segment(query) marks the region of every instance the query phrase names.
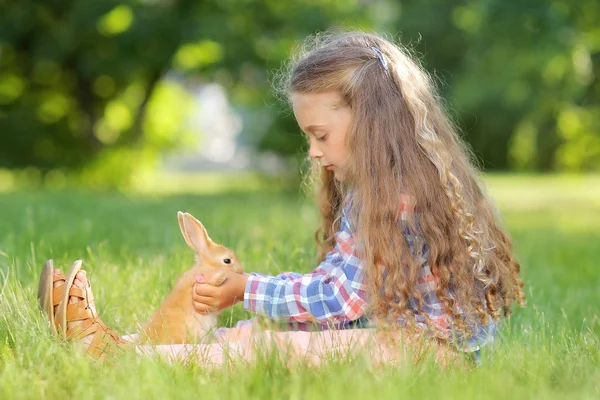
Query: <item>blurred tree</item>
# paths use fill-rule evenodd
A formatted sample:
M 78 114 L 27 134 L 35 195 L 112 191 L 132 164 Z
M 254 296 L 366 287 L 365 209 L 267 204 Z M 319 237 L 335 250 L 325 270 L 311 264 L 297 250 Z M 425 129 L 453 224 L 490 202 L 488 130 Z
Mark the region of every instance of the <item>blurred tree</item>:
M 402 1 L 402 11 L 395 23 L 401 30 L 404 42 L 416 42 L 415 49 L 424 55 L 423 61 L 427 69 L 434 72 L 443 84 L 442 90 L 476 154 L 486 168 L 497 169 L 513 168 L 542 170 L 561 169 L 600 169 L 600 124 L 597 117 L 600 113 L 600 2 L 593 0 L 521 0 L 513 3 L 500 0 L 446 2 L 438 0 Z
M 487 168 L 555 169 L 600 169 L 600 29 L 600 3 L 595 0 L 523 0 L 518 2 L 463 0 L 309 0 L 301 2 L 270 0 L 21 0 L 0 0 L 0 167 L 16 168 L 34 166 L 43 170 L 89 168 L 91 179 L 103 179 L 102 167 L 113 178 L 126 180 L 141 165 L 153 163 L 159 151 L 186 141 L 185 116 L 192 99 L 182 87 L 181 80 L 216 81 L 227 88 L 234 102 L 246 112 L 245 138 L 264 150 L 290 155 L 298 153 L 302 139 L 290 112 L 275 100 L 268 85 L 269 72 L 280 67 L 295 42 L 306 35 L 335 25 L 386 31 L 421 55 L 424 66 L 436 76 L 456 118 L 479 157 Z
M 7 167 L 35 166 L 46 169 L 59 167 L 76 168 L 91 162 L 106 149 L 142 145 L 145 132 L 143 125 L 149 102 L 165 73 L 170 67 L 172 58 L 182 42 L 190 38 L 194 22 L 190 14 L 195 2 L 189 1 L 148 3 L 135 1 L 121 2 L 112 0 L 94 1 L 26 1 L 5 2 L 0 17 L 0 49 L 1 53 L 0 96 L 1 111 L 0 130 L 3 134 L 0 162 Z
M 33 166 L 45 171 L 58 168 L 76 169 L 91 165 L 106 165 L 113 174 L 124 178 L 140 164 L 154 160 L 157 151 L 176 145 L 184 133 L 183 113 L 190 100 L 175 80 L 180 77 L 218 81 L 229 89 L 237 103 L 246 106 L 265 104 L 267 68 L 279 66 L 295 39 L 316 30 L 322 30 L 351 14 L 357 7 L 357 1 L 313 0 L 296 4 L 270 0 L 153 0 L 22 0 L 0 2 L 0 167 L 15 168 Z M 170 73 L 175 79 L 163 79 Z M 91 177 L 102 179 L 102 174 Z
M 516 2 L 497 0 L 405 0 L 400 2 L 392 0 L 376 0 L 366 10 L 376 29 L 388 33 L 410 49 L 436 78 L 442 94 L 448 101 L 448 108 L 482 166 L 487 169 L 570 170 L 600 170 L 600 67 L 600 2 L 593 0 L 523 0 Z M 262 143 L 263 147 L 292 153 L 298 144 L 281 133 L 295 128 L 289 116 L 276 121 Z

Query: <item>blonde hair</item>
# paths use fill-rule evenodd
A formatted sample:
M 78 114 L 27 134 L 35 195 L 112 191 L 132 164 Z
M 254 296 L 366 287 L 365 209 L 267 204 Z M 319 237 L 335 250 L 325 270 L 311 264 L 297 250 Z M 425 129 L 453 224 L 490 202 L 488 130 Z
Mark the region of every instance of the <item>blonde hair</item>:
M 351 220 L 360 238 L 361 257 L 365 265 L 371 317 L 385 322 L 401 318 L 414 321 L 414 311 L 409 310 L 409 297 L 416 299 L 419 313 L 424 298 L 417 288 L 421 264 L 418 242 L 412 250 L 399 223 L 402 212 L 399 200 L 406 195 L 410 203 L 407 212 L 407 224 L 417 238 L 423 238 L 428 247 L 428 262 L 437 280 L 436 294 L 452 320 L 455 331 L 469 335 L 478 323 L 488 323 L 488 314 L 495 320 L 510 313 L 512 302 L 524 303 L 523 284 L 518 276 L 520 267 L 513 257 L 510 239 L 499 224 L 496 211 L 483 192 L 469 153 L 443 109 L 442 102 L 430 77 L 408 52 L 379 35 L 360 32 L 327 32 L 307 39 L 286 68 L 281 87 L 289 99 L 293 93 L 338 92 L 353 112 L 347 143 L 349 153 L 344 172 L 352 192 Z M 333 174 L 313 163 L 313 176 L 319 181 L 318 200 L 322 220 L 315 235 L 321 261 L 333 247 L 346 189 L 334 181 Z

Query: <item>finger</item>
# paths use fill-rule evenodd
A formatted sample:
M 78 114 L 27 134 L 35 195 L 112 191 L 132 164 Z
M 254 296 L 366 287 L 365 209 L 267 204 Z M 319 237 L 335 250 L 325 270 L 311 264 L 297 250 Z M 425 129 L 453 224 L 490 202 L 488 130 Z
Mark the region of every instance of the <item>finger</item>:
M 193 287 L 192 293 L 203 296 L 208 297 L 214 297 L 215 293 L 212 291 L 213 287 L 205 283 L 204 284 L 196 283 L 195 283 Z
M 197 283 L 204 284 L 208 284 L 214 286 L 219 286 L 227 279 L 227 275 L 228 271 L 226 270 L 209 270 L 204 272 L 200 275 L 196 275 L 196 279 Z
M 205 314 L 209 313 L 209 307 L 201 303 L 193 302 L 193 307 L 196 312 L 200 314 Z
M 208 284 L 202 284 L 196 283 L 195 286 L 193 293 L 194 292 L 199 295 L 207 297 L 218 297 L 220 292 L 219 288 Z
M 213 307 L 216 306 L 216 302 L 215 298 L 202 296 L 195 294 L 192 295 L 192 300 L 195 302 L 204 304 L 204 305 Z
M 202 303 L 194 302 L 193 301 L 193 306 L 195 311 L 201 314 L 206 314 L 214 312 L 218 311 L 216 307 L 214 307 L 208 306 Z

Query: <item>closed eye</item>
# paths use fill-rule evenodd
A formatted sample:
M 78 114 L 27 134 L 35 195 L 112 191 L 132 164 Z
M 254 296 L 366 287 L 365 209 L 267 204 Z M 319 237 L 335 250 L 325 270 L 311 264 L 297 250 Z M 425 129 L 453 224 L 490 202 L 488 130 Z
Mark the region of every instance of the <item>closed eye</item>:
M 326 134 L 322 136 L 316 138 L 317 141 L 324 142 L 326 139 L 328 135 Z

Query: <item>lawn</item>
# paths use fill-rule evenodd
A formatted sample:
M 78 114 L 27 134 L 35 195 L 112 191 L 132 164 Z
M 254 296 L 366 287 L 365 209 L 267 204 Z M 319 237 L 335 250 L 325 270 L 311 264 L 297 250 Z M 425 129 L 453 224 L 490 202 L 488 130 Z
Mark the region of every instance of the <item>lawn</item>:
M 281 185 L 243 177 L 224 181 L 211 177 L 180 178 L 167 184 L 142 185 L 130 193 L 37 189 L 30 188 L 0 193 L 0 399 L 41 398 L 286 398 L 365 399 L 410 398 L 557 398 L 596 399 L 600 397 L 600 176 L 492 176 L 485 179 L 489 192 L 500 209 L 522 268 L 529 303 L 504 324 L 494 348 L 484 352 L 481 366 L 467 370 L 442 369 L 427 362 L 373 370 L 360 360 L 337 360 L 319 369 L 299 368 L 290 371 L 271 359 L 250 368 L 236 367 L 220 371 L 207 371 L 200 365 L 168 365 L 164 362 L 127 355 L 106 365 L 74 353 L 70 347 L 50 335 L 36 306 L 35 296 L 40 268 L 48 257 L 64 267 L 80 257 L 94 286 L 97 306 L 104 321 L 122 333 L 134 332 L 159 304 L 178 275 L 192 264 L 193 256 L 179 232 L 176 216 L 178 210 L 188 211 L 202 221 L 213 239 L 235 250 L 246 270 L 275 274 L 287 270 L 306 272 L 315 267 L 312 235 L 318 216 L 311 202 Z M 249 316 L 239 304 L 221 315 L 220 323 L 229 326 Z

